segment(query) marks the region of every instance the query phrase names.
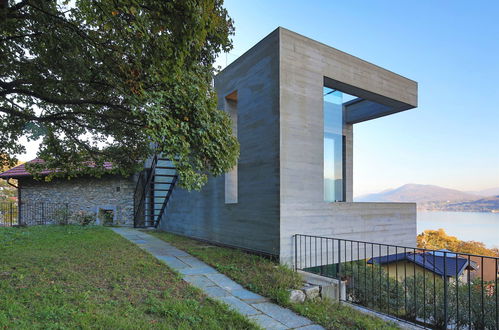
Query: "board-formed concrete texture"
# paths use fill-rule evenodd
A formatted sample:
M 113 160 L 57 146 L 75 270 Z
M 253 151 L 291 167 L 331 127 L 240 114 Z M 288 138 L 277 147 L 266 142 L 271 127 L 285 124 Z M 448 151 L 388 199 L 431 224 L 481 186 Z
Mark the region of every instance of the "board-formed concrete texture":
M 180 234 L 275 255 L 279 253 L 279 77 L 279 33 L 274 31 L 216 76 L 215 83 L 219 99 L 219 109 L 226 110 L 227 99 L 238 104 L 231 104 L 237 114 L 237 135 L 240 145 L 240 154 L 237 170 L 237 189 L 231 189 L 230 194 L 236 192 L 237 196 L 225 197 L 226 180 L 223 176 L 209 178 L 208 182 L 200 192 L 189 192 L 177 187 L 172 195 L 160 225 L 162 229 Z M 237 93 L 237 101 L 229 99 Z
M 416 237 L 416 205 L 411 203 L 353 203 L 353 124 L 417 107 L 417 83 L 387 70 L 283 28 L 278 28 L 218 74 L 215 80 L 220 109 L 231 113 L 232 118 L 237 118 L 237 135 L 242 149 L 236 176 L 212 178 L 201 192 L 188 192 L 178 188 L 174 191 L 161 225 L 163 229 L 185 235 L 279 256 L 281 263 L 292 264 L 293 258 L 292 234 L 306 234 L 414 246 Z M 345 120 L 343 132 L 345 139 L 345 202 L 324 202 L 324 154 L 323 89 L 325 85 L 359 97 L 345 104 Z M 234 106 L 238 116 L 233 116 Z M 226 192 L 232 195 L 226 200 Z
M 392 203 L 352 203 L 353 134 L 350 125 L 365 119 L 371 119 L 417 106 L 417 86 L 415 82 L 345 53 L 280 27 L 280 112 L 280 260 L 284 263 L 291 263 L 294 254 L 292 242 L 292 235 L 297 233 L 414 246 L 416 238 L 416 204 Z M 346 202 L 332 203 L 324 202 L 323 133 L 323 88 L 325 84 L 329 87 L 369 100 L 356 103 L 367 103 L 367 110 L 358 106 L 354 111 L 356 120 L 348 124 L 349 107 L 346 108 L 346 128 L 350 128 L 346 138 L 345 166 L 346 170 Z M 371 107 L 372 101 L 384 106 Z

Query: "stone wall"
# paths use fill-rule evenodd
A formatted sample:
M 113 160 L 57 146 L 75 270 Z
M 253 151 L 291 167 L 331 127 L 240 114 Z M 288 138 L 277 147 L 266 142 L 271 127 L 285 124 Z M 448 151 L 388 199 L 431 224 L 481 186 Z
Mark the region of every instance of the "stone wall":
M 100 209 L 107 210 L 112 210 L 114 215 L 113 223 L 121 225 L 133 225 L 133 196 L 135 188 L 135 183 L 132 177 L 128 178 L 117 176 L 105 176 L 101 178 L 84 177 L 68 180 L 56 179 L 50 182 L 38 181 L 31 178 L 24 178 L 19 180 L 20 195 L 22 204 L 21 209 L 21 222 L 32 225 L 33 221 L 34 213 L 40 213 L 40 205 L 44 204 L 47 205 L 44 211 L 47 212 L 47 209 L 53 209 L 57 205 L 63 206 L 67 203 L 70 212 L 84 211 L 95 214 L 97 223 L 102 222 L 97 216 Z

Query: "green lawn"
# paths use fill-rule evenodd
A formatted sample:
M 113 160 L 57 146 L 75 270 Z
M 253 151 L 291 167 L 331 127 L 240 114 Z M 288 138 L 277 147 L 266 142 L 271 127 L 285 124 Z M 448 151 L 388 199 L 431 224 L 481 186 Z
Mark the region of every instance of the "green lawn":
M 180 236 L 158 231 L 146 231 L 151 234 L 170 243 L 178 248 L 182 249 L 211 265 L 247 288 L 271 299 L 282 306 L 291 308 L 328 329 L 398 329 L 395 325 L 357 311 L 347 306 L 327 300 L 308 301 L 302 304 L 291 304 L 288 299 L 288 290 L 301 287 L 302 281 L 298 274 L 288 268 L 270 260 L 235 249 L 219 247 Z
M 0 228 L 0 328 L 32 328 L 55 329 L 79 328 L 126 329 L 160 328 L 165 329 L 250 329 L 257 328 L 242 316 L 228 310 L 226 306 L 209 299 L 198 290 L 190 286 L 166 266 L 107 228 L 70 226 L 40 226 L 24 228 Z

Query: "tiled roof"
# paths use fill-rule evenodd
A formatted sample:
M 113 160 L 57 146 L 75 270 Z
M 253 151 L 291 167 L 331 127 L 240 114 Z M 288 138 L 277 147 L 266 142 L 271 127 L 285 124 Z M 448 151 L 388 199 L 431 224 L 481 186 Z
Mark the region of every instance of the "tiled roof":
M 473 264 L 469 265 L 467 259 L 460 257 L 456 257 L 456 253 L 449 253 L 445 258 L 442 252 L 435 252 L 435 256 L 432 252 L 422 253 L 413 253 L 409 252 L 407 253 L 403 253 L 393 254 L 385 256 L 372 258 L 367 262 L 370 264 L 386 264 L 406 260 L 414 263 L 441 276 L 445 273 L 445 276 L 456 276 L 456 272 L 459 276 L 468 265 L 472 268 L 475 268 Z
M 2 173 L 0 173 L 0 178 L 8 179 L 9 178 L 29 177 L 33 175 L 27 171 L 25 167 L 25 163 L 24 163 L 8 170 Z M 104 162 L 103 165 L 105 169 L 112 169 L 112 163 L 110 162 Z M 41 159 L 34 159 L 28 162 L 29 163 L 41 163 L 45 162 Z M 54 172 L 50 170 L 46 170 L 39 173 L 42 175 L 46 175 L 52 172 Z M 95 166 L 95 164 L 91 162 L 87 162 L 87 166 L 91 167 Z

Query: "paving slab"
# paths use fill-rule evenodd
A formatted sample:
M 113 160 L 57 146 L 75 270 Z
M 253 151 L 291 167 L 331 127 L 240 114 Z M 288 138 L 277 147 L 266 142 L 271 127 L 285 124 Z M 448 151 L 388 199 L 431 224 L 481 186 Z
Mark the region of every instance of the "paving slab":
M 198 267 L 194 268 L 190 267 L 179 269 L 178 270 L 181 274 L 186 275 L 208 275 L 215 274 L 218 272 L 213 268 L 207 265 L 203 267 Z
M 231 290 L 231 294 L 240 299 L 246 302 L 254 303 L 267 301 L 268 300 L 264 297 L 248 290 L 243 288 L 244 289 L 239 289 Z
M 230 293 L 227 291 L 217 286 L 213 286 L 209 287 L 205 287 L 203 290 L 207 295 L 213 298 L 218 298 L 230 296 Z
M 253 320 L 264 329 L 292 329 L 315 330 L 323 328 L 289 310 L 269 302 L 267 298 L 245 289 L 239 284 L 210 266 L 182 250 L 175 247 L 170 244 L 148 234 L 132 228 L 112 228 L 112 230 L 134 243 L 138 246 L 183 275 L 183 279 L 187 282 L 203 291 L 210 297 L 226 304 L 232 309 Z
M 264 314 L 258 314 L 256 315 L 251 315 L 247 317 L 254 321 L 259 325 L 259 326 L 265 329 L 279 330 L 284 329 L 289 329 L 288 327 L 281 323 Z
M 229 307 L 230 308 L 246 316 L 251 315 L 261 314 L 261 312 L 250 305 L 233 296 L 228 296 L 219 298 L 218 299 L 226 303 Z
M 187 264 L 186 264 L 180 260 L 172 256 L 164 256 L 156 255 L 155 257 L 160 260 L 162 261 L 172 268 L 174 268 L 175 270 L 186 269 L 184 268 L 189 268 L 191 267 Z
M 194 257 L 188 256 L 179 256 L 178 259 L 187 264 L 191 267 L 193 267 L 193 268 L 206 266 L 206 264 L 198 259 Z
M 315 325 L 310 325 L 298 328 L 295 329 L 299 330 L 324 330 L 324 328 L 322 326 L 314 324 Z
M 239 284 L 224 275 L 219 273 L 214 273 L 216 274 L 208 274 L 207 276 L 208 278 L 219 286 L 228 291 L 237 290 L 243 289 L 243 287 Z
M 307 325 L 311 325 L 312 322 L 308 319 L 304 317 L 298 315 L 290 310 L 271 303 L 265 302 L 267 303 L 260 303 L 251 305 L 256 308 L 265 314 L 291 328 L 295 328 L 302 327 Z
M 201 289 L 208 287 L 215 286 L 216 286 L 216 284 L 203 275 L 187 275 L 183 277 L 185 281 Z

